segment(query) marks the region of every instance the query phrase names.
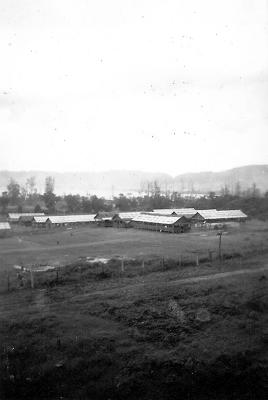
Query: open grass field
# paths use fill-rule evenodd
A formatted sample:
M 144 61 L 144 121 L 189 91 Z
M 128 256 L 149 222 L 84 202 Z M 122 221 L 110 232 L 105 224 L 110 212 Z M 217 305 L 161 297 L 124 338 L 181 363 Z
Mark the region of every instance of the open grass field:
M 205 261 L 198 266 L 191 264 L 178 265 L 176 259 L 181 254 L 192 256 L 191 251 L 199 250 L 205 255 L 208 249 L 217 250 L 218 238 L 215 232 L 195 232 L 179 235 L 107 228 L 85 228 L 36 234 L 25 231 L 0 242 L 1 271 L 18 263 L 52 263 L 60 260 L 62 266 L 58 279 L 55 272 L 36 274 L 35 288 L 31 289 L 29 283 L 24 288 L 0 291 L 0 399 L 104 399 L 119 400 L 186 399 L 257 400 L 266 398 L 268 391 L 267 373 L 268 369 L 268 264 L 267 260 L 268 240 L 268 224 L 254 221 L 242 227 L 240 231 L 231 231 L 222 237 L 224 253 L 242 253 L 243 257 L 228 258 L 221 262 L 215 259 L 211 262 Z M 85 256 L 114 258 L 106 265 L 89 265 Z M 132 258 L 121 271 L 116 255 Z M 166 256 L 163 265 L 156 256 Z M 141 269 L 141 259 L 146 259 L 145 269 Z
M 171 234 L 131 229 L 124 229 L 93 227 L 84 227 L 70 230 L 55 230 L 47 232 L 41 232 L 30 230 L 15 230 L 12 238 L 0 239 L 0 264 L 1 268 L 23 263 L 54 263 L 58 262 L 64 264 L 74 261 L 79 257 L 111 257 L 115 256 L 130 257 L 143 257 L 160 256 L 176 258 L 182 253 L 186 258 L 193 257 L 192 251 L 200 251 L 201 255 L 207 255 L 208 249 L 218 252 L 218 242 L 217 231 L 194 231 L 182 234 Z M 250 251 L 260 252 L 268 247 L 268 222 L 250 221 L 239 229 L 228 230 L 222 239 L 222 251 L 226 253 L 238 253 L 245 254 Z

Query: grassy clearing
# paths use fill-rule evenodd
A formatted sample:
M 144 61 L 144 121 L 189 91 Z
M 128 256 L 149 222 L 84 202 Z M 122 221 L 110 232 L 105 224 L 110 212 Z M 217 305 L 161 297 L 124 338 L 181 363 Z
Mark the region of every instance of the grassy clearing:
M 13 237 L 0 240 L 0 265 L 2 269 L 12 265 L 23 263 L 54 263 L 58 262 L 63 264 L 70 263 L 83 256 L 104 257 L 124 256 L 128 258 L 140 256 L 144 257 L 161 256 L 173 258 L 178 258 L 181 253 L 186 258 L 193 257 L 192 251 L 199 250 L 201 255 L 207 257 L 208 249 L 218 251 L 218 238 L 215 231 L 203 232 L 192 232 L 178 235 L 130 229 L 124 229 L 89 227 L 70 230 L 57 230 L 50 232 L 44 232 L 36 234 L 36 232 L 21 232 Z M 238 230 L 231 230 L 224 235 L 222 240 L 223 252 L 230 253 L 247 253 L 250 248 L 256 252 L 268 248 L 268 222 L 250 221 Z

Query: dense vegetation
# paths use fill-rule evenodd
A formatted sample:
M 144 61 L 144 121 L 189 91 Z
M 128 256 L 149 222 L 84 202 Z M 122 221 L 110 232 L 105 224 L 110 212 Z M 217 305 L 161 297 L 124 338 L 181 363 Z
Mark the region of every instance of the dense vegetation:
M 2 193 L 0 197 L 0 211 L 3 215 L 9 212 L 22 212 L 33 211 L 37 212 L 44 211 L 49 214 L 80 213 L 96 213 L 100 211 L 109 211 L 116 210 L 121 211 L 148 210 L 159 208 L 168 208 L 193 207 L 197 209 L 207 209 L 211 208 L 222 209 L 241 209 L 251 217 L 263 219 L 267 219 L 268 215 L 268 192 L 262 194 L 254 183 L 249 189 L 242 191 L 238 182 L 235 189 L 232 193 L 227 186 L 223 187 L 219 193 L 211 192 L 201 197 L 196 198 L 194 195 L 186 197 L 177 192 L 162 192 L 157 182 L 152 183 L 146 195 L 142 195 L 134 197 L 128 197 L 122 194 L 110 200 L 94 195 L 83 196 L 71 194 L 60 196 L 55 195 L 55 185 L 54 178 L 50 176 L 45 179 L 45 186 L 43 194 L 37 193 L 34 176 L 28 179 L 25 186 L 21 187 L 15 180 L 11 179 L 7 187 L 7 191 Z

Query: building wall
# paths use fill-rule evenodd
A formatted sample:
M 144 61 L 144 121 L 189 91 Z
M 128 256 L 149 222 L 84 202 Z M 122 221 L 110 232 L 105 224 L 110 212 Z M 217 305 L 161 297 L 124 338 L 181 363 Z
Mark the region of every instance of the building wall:
M 219 218 L 204 220 L 208 223 L 220 223 L 237 222 L 245 222 L 246 220 L 246 218 L 235 218 L 229 217 L 231 218 Z
M 133 221 L 132 223 L 133 227 L 137 229 L 141 229 L 155 231 L 173 233 L 180 233 L 191 230 L 190 229 L 190 224 L 167 225 L 156 223 L 147 223 L 143 222 Z

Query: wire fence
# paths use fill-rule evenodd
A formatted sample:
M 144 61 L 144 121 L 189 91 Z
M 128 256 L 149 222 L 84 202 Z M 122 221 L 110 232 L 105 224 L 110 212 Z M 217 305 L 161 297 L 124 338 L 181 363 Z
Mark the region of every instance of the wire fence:
M 151 273 L 172 270 L 177 270 L 187 267 L 199 267 L 204 264 L 208 266 L 237 258 L 242 259 L 242 253 L 237 253 L 219 254 L 215 251 L 209 250 L 206 252 L 197 251 L 181 253 L 175 258 L 171 258 L 162 256 L 130 258 L 122 257 L 117 257 L 108 259 L 100 258 L 95 261 L 86 257 L 82 257 L 75 262 L 67 265 L 46 266 L 34 265 L 30 267 L 18 266 L 4 270 L 2 269 L 0 273 L 0 293 L 4 293 L 24 289 L 46 288 L 69 283 L 82 283 L 93 280 L 98 281 L 106 279 L 116 279 L 124 277 L 133 277 L 143 275 L 147 275 Z

